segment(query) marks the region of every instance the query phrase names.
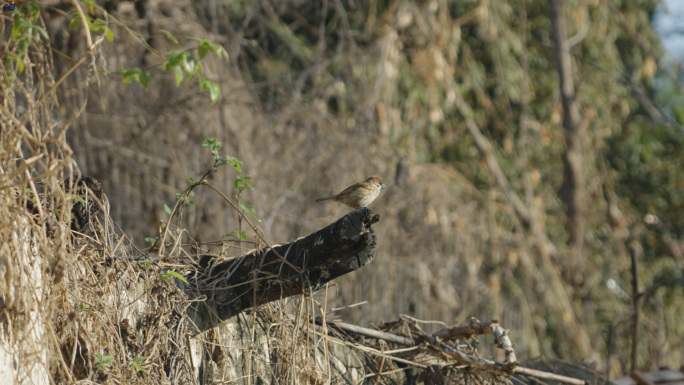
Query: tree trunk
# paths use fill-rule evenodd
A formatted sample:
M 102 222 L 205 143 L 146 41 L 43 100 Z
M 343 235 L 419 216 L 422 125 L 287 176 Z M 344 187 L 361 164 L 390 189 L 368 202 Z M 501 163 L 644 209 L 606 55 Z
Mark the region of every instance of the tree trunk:
M 575 284 L 581 283 L 585 265 L 583 250 L 583 241 L 585 225 L 583 205 L 584 200 L 582 164 L 583 159 L 582 146 L 583 132 L 578 104 L 575 93 L 573 78 L 571 57 L 563 12 L 563 0 L 549 0 L 551 7 L 551 22 L 552 34 L 555 46 L 554 51 L 559 80 L 560 93 L 563 109 L 563 124 L 566 148 L 563 155 L 564 179 L 560 194 L 565 207 L 570 234 L 570 258 L 564 268 L 567 277 Z

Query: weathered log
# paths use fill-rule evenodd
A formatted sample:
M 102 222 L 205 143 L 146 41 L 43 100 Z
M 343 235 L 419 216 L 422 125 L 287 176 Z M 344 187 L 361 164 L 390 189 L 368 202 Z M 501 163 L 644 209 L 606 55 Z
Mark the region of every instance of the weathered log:
M 207 300 L 206 304 L 212 308 L 221 320 L 229 318 L 248 308 L 290 296 L 316 291 L 333 279 L 356 270 L 372 261 L 376 243 L 376 237 L 371 226 L 379 220 L 379 215 L 366 208 L 360 208 L 346 215 L 330 225 L 311 234 L 289 243 L 252 251 L 238 258 L 229 260 L 207 257 L 201 261 L 199 270 L 190 283 L 200 295 L 206 296 Z

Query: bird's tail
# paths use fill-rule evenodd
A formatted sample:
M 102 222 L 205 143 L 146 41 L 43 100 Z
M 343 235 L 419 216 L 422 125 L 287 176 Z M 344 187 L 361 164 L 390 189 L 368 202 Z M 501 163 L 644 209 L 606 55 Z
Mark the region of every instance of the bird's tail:
M 325 201 L 327 200 L 331 200 L 337 198 L 337 196 L 335 195 L 331 196 L 330 196 L 322 198 L 316 199 L 317 202 Z

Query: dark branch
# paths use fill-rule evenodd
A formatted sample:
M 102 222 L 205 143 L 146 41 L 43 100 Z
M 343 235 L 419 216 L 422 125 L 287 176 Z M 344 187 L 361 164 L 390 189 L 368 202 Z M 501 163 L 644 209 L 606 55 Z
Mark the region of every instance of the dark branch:
M 352 272 L 369 263 L 373 258 L 377 238 L 370 226 L 379 220 L 379 216 L 366 208 L 360 208 L 350 213 L 328 226 L 316 232 L 287 244 L 276 245 L 269 249 L 255 250 L 241 257 L 227 261 L 208 257 L 202 259 L 199 273 L 193 278 L 191 283 L 199 292 L 198 294 L 207 296 L 207 304 L 215 310 L 221 320 L 231 317 L 248 308 L 290 296 L 307 293 L 320 289 L 328 282 L 342 275 Z

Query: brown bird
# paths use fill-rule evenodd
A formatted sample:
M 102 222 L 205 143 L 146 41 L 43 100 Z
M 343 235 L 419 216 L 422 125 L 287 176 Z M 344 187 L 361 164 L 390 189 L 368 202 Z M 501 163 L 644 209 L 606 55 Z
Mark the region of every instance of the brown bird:
M 356 209 L 356 208 L 365 207 L 374 201 L 380 193 L 380 190 L 386 187 L 383 183 L 382 179 L 378 176 L 372 176 L 362 182 L 357 183 L 348 187 L 338 194 L 318 199 L 316 201 L 334 200 L 334 201 L 342 203 Z

